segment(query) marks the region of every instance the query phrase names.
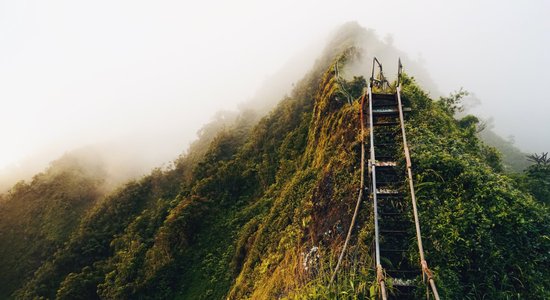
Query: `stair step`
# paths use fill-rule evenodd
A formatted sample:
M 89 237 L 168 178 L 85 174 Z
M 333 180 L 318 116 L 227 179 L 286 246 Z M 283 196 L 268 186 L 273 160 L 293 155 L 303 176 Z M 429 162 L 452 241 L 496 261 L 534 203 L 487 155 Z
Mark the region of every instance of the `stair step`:
M 397 163 L 394 161 L 376 161 L 375 164 L 376 167 L 393 167 L 397 166 Z
M 373 113 L 378 110 L 382 110 L 391 109 L 396 110 L 398 109 L 397 104 L 396 102 L 380 102 L 378 103 L 374 103 L 373 106 Z
M 393 285 L 396 286 L 410 287 L 414 287 L 415 285 L 414 280 L 410 279 L 397 278 L 393 278 Z
M 399 112 L 399 110 L 397 108 L 393 109 L 388 109 L 382 108 L 384 109 L 373 109 L 373 115 L 387 115 L 398 114 Z M 408 107 L 404 107 L 403 110 L 403 112 L 410 112 L 412 108 Z
M 394 182 L 390 182 L 380 181 L 377 180 L 376 185 L 378 189 L 377 192 L 379 194 L 384 193 L 384 192 L 380 190 L 386 189 L 387 190 L 396 190 L 396 192 L 392 194 L 398 194 L 400 193 L 399 189 L 402 185 L 403 184 L 398 184 Z
M 386 272 L 387 276 L 393 278 L 398 278 L 408 280 L 413 280 L 417 278 L 422 273 L 418 270 L 409 269 L 407 270 L 395 270 L 387 269 Z
M 385 130 L 387 131 L 380 130 L 376 130 L 378 131 L 374 131 L 375 139 L 376 142 L 376 136 L 381 137 L 389 136 L 394 137 L 401 133 L 396 130 Z M 375 144 L 376 146 L 376 143 Z
M 403 184 L 401 182 L 391 181 L 387 181 L 377 180 L 377 186 L 382 185 L 399 185 Z
M 373 114 L 394 114 L 398 113 L 398 110 L 396 109 L 389 109 L 380 108 L 376 109 L 373 109 Z
M 374 126 L 395 126 L 400 124 L 400 122 L 380 122 L 376 123 L 375 121 Z
M 384 194 L 395 195 L 401 194 L 399 193 L 401 192 L 395 189 L 390 189 L 380 188 L 376 190 L 378 195 Z
M 403 213 L 397 212 L 379 212 L 378 215 L 385 216 L 398 216 L 403 215 Z
M 382 99 L 386 99 L 391 100 L 396 99 L 396 97 L 395 93 L 388 94 L 376 93 L 372 93 L 373 102 L 375 100 Z

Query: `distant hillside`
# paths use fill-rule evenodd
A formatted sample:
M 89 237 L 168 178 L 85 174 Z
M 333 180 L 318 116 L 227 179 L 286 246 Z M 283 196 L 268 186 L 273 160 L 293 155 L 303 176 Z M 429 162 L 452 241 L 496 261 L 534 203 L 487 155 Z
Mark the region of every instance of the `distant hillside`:
M 480 137 L 485 143 L 498 149 L 502 156 L 502 160 L 506 170 L 510 172 L 521 172 L 525 170 L 531 163 L 527 159 L 527 154 L 523 152 L 516 147 L 512 141 L 506 140 L 500 136 L 490 129 L 486 129 L 480 132 Z
M 359 132 L 359 102 L 348 103 L 344 86 L 354 99 L 361 95 L 367 81 L 354 71 L 365 67 L 375 53 L 400 54 L 395 48 L 379 41 L 373 32 L 350 22 L 338 31 L 312 69 L 276 107 L 262 118 L 250 111 L 219 119 L 206 127 L 198 141 L 167 170 L 156 170 L 140 179 L 126 184 L 98 201 L 95 195 L 73 215 L 82 215 L 79 221 L 53 228 L 64 228 L 58 238 L 63 241 L 12 280 L 4 295 L 18 288 L 10 297 L 20 299 L 348 299 L 375 297 L 376 273 L 372 264 L 373 221 L 370 201 L 366 197 L 340 274 L 333 286 L 329 286 L 330 275 L 349 225 L 359 186 L 359 170 L 361 142 Z M 426 255 L 435 274 L 443 299 L 483 298 L 488 299 L 526 298 L 547 300 L 550 296 L 550 216 L 547 206 L 537 201 L 505 174 L 498 152 L 477 138 L 476 118 L 455 119 L 452 98 L 433 101 L 410 76 L 404 79 L 403 99 L 412 109 L 407 121 Z M 54 215 L 36 221 L 46 228 L 67 212 L 66 205 L 52 206 L 58 196 L 51 196 L 43 205 L 52 207 Z M 30 200 L 71 188 L 73 180 L 61 178 L 54 186 L 45 186 L 39 194 L 29 194 Z M 23 222 L 14 213 L 12 222 L 0 228 L 37 228 Z M 16 250 L 3 251 L 0 258 L 14 262 L 21 257 Z M 347 75 L 344 81 L 335 77 L 336 61 Z M 411 261 L 418 262 L 417 250 L 405 249 Z M 16 239 L 18 243 L 42 249 L 42 244 Z M 21 192 L 6 196 L 9 202 L 23 197 Z M 88 197 L 61 193 L 74 201 Z M 2 276 L 9 279 L 13 272 L 8 268 Z M 77 186 L 88 187 L 86 179 Z
M 104 171 L 92 161 L 86 161 L 81 157 L 66 155 L 53 163 L 46 171 L 37 175 L 29 182 L 20 182 L 0 198 L 0 283 L 0 298 L 4 299 L 19 287 L 25 278 L 32 275 L 34 271 L 62 247 L 65 242 L 73 234 L 85 212 L 96 204 L 99 198 L 103 195 Z

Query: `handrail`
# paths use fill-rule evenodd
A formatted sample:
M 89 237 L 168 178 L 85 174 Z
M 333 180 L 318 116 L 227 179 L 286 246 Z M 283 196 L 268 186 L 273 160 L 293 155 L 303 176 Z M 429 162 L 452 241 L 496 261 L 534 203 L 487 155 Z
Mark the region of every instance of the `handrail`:
M 373 60 L 372 70 L 370 80 L 370 86 L 373 87 L 378 87 L 382 89 L 383 90 L 390 87 L 389 83 L 385 77 L 383 73 L 383 69 L 382 65 L 375 56 Z M 378 78 L 375 78 L 375 68 L 377 64 L 379 69 Z
M 397 82 L 396 86 L 399 87 L 401 85 L 402 75 L 403 66 L 401 62 L 400 58 L 398 58 L 398 75 Z
M 378 213 L 377 183 L 376 180 L 376 158 L 374 144 L 373 96 L 372 89 L 374 85 L 385 90 L 385 86 L 389 88 L 390 86 L 383 74 L 382 66 L 378 60 L 374 57 L 373 62 L 372 75 L 367 90 L 367 95 L 363 94 L 361 98 L 360 118 L 361 122 L 361 184 L 355 209 L 343 248 L 338 258 L 338 262 L 332 275 L 330 283 L 332 284 L 339 268 L 350 239 L 363 195 L 364 186 L 365 140 L 364 118 L 365 96 L 368 96 L 368 115 L 369 123 L 370 157 L 368 161 L 368 169 L 370 177 L 372 201 L 373 199 L 375 242 L 375 260 L 377 281 L 380 287 L 381 296 L 383 300 L 387 300 L 387 294 L 384 269 L 381 264 L 380 255 Z M 419 218 L 412 174 L 412 165 L 405 130 L 403 108 L 401 98 L 403 67 L 399 58 L 398 63 L 398 76 L 395 91 L 397 99 L 398 108 L 401 131 L 403 139 L 403 145 L 406 162 L 407 179 L 411 196 L 417 241 L 422 271 L 423 281 L 427 279 L 433 295 L 436 300 L 441 300 L 434 280 L 433 274 L 429 268 L 425 258 L 422 242 Z M 379 80 L 374 77 L 375 63 L 380 67 Z M 338 65 L 336 62 L 335 69 L 336 75 L 339 76 L 338 69 Z
M 380 258 L 379 235 L 377 191 L 376 176 L 376 164 L 374 144 L 373 108 L 372 89 L 369 83 L 367 91 L 368 92 L 369 106 L 369 125 L 370 133 L 369 131 L 370 139 L 370 154 L 369 167 L 371 178 L 371 193 L 373 200 L 374 214 L 375 236 L 375 256 L 376 262 L 377 280 L 380 286 L 381 291 L 383 300 L 387 300 L 387 295 L 385 287 L 385 280 L 383 268 L 382 269 Z
M 408 180 L 413 210 L 417 241 L 422 269 L 423 279 L 427 278 L 433 293 L 436 300 L 440 299 L 433 277 L 431 270 L 428 267 L 427 261 L 425 259 L 421 235 L 420 223 L 419 218 L 412 174 L 412 166 L 405 130 L 403 113 L 401 97 L 400 93 L 401 89 L 401 85 L 400 81 L 396 88 L 396 90 L 400 122 L 402 132 L 404 152 L 405 154 L 407 174 L 407 182 Z M 402 67 L 400 60 L 399 61 L 399 71 L 398 73 L 400 76 Z

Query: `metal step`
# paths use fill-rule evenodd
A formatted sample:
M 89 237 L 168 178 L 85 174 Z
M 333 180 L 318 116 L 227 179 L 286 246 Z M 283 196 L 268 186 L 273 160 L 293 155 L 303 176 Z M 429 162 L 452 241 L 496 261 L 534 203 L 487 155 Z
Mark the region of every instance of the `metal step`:
M 377 160 L 382 161 L 390 161 L 395 160 L 395 156 L 387 155 L 378 155 L 376 156 Z M 381 150 L 380 152 L 382 152 Z M 389 152 L 388 150 L 387 152 Z M 386 154 L 385 152 L 384 154 Z
M 378 115 L 389 115 L 398 114 L 399 112 L 400 111 L 396 108 L 392 109 L 387 108 L 389 109 L 381 108 L 383 109 L 373 109 L 373 116 Z M 410 112 L 412 108 L 408 107 L 404 107 L 403 110 L 403 112 Z
M 417 276 L 421 275 L 421 271 L 418 269 L 387 269 L 385 270 L 387 275 L 388 276 L 393 278 L 410 279 L 414 280 Z
M 396 98 L 396 94 L 394 93 L 388 94 L 376 93 L 372 93 L 373 102 L 375 100 L 380 100 L 384 99 L 389 100 L 395 100 Z
M 389 109 L 397 110 L 398 108 L 398 107 L 397 103 L 379 103 L 377 104 L 373 104 L 373 113 L 378 110 L 382 110 Z
M 414 287 L 415 285 L 415 284 L 414 280 L 408 279 L 397 278 L 393 278 L 393 285 L 396 286 L 410 287 Z
M 375 121 L 374 126 L 393 126 L 400 125 L 400 122 L 382 122 L 376 123 Z
M 402 213 L 401 215 L 386 215 L 382 218 L 383 217 L 379 217 L 379 226 L 382 228 L 386 229 L 401 230 L 405 230 L 412 227 L 414 225 L 413 224 L 406 214 Z
M 395 189 L 381 188 L 377 188 L 377 195 L 400 195 L 401 193 L 400 191 Z
M 393 167 L 397 166 L 397 163 L 394 161 L 376 161 L 375 164 L 376 167 Z
M 403 215 L 403 213 L 397 212 L 379 212 L 378 215 L 381 216 L 399 216 Z

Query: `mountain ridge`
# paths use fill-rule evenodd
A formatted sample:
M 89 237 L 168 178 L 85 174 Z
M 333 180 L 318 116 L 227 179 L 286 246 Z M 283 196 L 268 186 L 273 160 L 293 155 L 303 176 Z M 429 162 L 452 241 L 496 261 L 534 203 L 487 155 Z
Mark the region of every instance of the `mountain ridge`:
M 64 242 L 10 295 L 19 299 L 41 298 L 56 299 L 138 298 L 215 299 L 269 298 L 314 299 L 365 297 L 376 292 L 376 275 L 372 267 L 371 245 L 373 232 L 371 212 L 367 201 L 363 201 L 358 224 L 335 286 L 329 287 L 330 274 L 351 218 L 359 181 L 359 102 L 348 103 L 342 89 L 343 84 L 357 99 L 367 83 L 361 75 L 341 82 L 335 76 L 335 63 L 354 69 L 366 64 L 364 55 L 370 51 L 357 46 L 377 42 L 373 33 L 352 23 L 342 27 L 313 68 L 277 106 L 263 118 L 246 111 L 219 127 L 216 123 L 169 170 L 156 170 L 140 179 L 128 183 L 93 204 Z M 482 143 L 477 136 L 477 122 L 471 118 L 455 119 L 453 96 L 435 102 L 409 77 L 404 78 L 403 96 L 413 109 L 407 123 L 427 256 L 445 298 L 504 298 L 518 295 L 544 298 L 549 292 L 548 255 L 548 209 L 519 188 L 504 174 L 498 152 Z M 419 261 L 415 249 L 407 249 L 412 261 Z

